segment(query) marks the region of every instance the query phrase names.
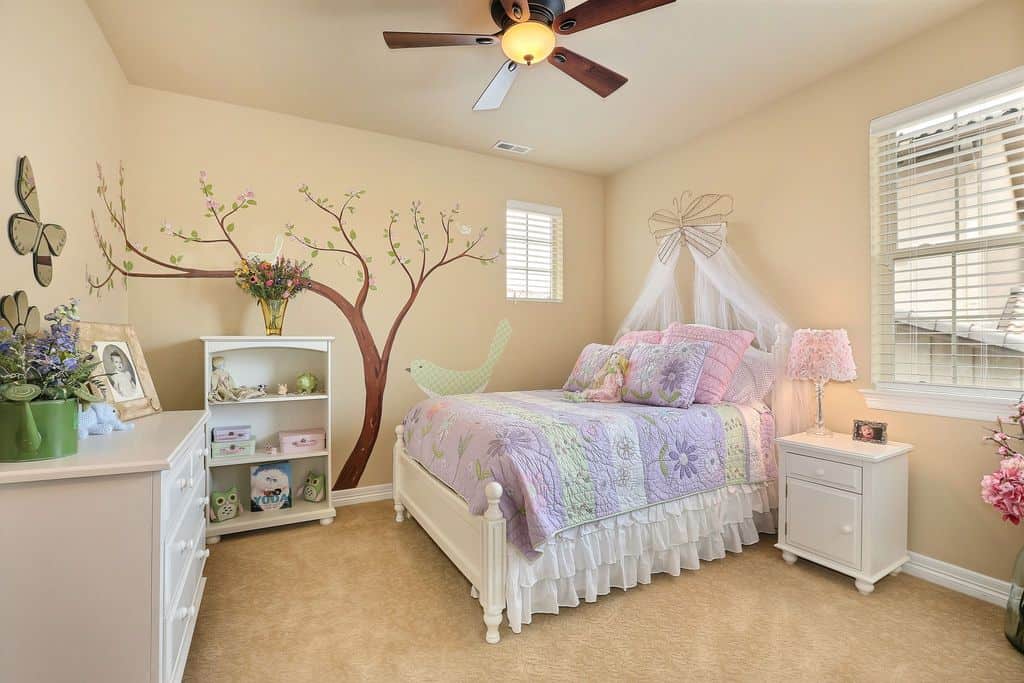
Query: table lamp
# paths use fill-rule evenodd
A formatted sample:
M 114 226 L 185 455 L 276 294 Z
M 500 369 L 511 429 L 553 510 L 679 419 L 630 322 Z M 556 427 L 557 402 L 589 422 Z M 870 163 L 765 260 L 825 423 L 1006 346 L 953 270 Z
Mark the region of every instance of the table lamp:
M 823 409 L 822 405 L 825 384 L 829 381 L 851 381 L 857 378 L 856 368 L 846 329 L 827 330 L 807 329 L 798 329 L 793 336 L 786 370 L 788 376 L 793 379 L 815 381 L 817 410 L 815 423 L 806 433 L 821 436 L 830 436 L 832 432 L 824 426 Z

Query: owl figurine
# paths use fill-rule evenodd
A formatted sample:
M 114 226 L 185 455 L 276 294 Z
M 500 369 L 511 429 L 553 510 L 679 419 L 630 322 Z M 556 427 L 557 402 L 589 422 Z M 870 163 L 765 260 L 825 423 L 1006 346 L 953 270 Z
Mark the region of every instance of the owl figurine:
M 307 476 L 304 484 L 302 493 L 304 500 L 311 502 L 320 502 L 324 500 L 325 492 L 325 475 L 314 472 L 309 472 Z
M 228 490 L 221 492 L 213 491 L 210 496 L 210 518 L 212 522 L 222 522 L 237 517 L 239 513 L 239 500 L 237 491 L 237 487 L 233 487 Z

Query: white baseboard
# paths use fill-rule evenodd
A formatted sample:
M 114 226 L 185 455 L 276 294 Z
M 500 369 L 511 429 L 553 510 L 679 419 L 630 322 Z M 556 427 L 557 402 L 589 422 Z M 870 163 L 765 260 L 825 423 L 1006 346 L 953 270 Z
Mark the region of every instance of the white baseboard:
M 380 485 L 367 486 L 341 490 L 331 492 L 331 502 L 334 507 L 338 507 L 383 500 L 390 500 L 392 497 L 392 484 L 382 484 Z
M 1010 582 L 1001 580 L 926 556 L 913 552 L 909 552 L 910 560 L 903 566 L 903 570 L 908 574 L 999 606 L 1004 607 L 1009 599 Z

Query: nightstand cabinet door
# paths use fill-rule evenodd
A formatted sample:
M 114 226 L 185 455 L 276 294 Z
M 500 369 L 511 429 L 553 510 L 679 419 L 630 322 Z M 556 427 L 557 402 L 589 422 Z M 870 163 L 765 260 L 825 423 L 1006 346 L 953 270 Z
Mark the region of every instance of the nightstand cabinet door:
M 848 566 L 853 569 L 861 569 L 861 495 L 793 478 L 787 478 L 786 533 L 789 543 Z

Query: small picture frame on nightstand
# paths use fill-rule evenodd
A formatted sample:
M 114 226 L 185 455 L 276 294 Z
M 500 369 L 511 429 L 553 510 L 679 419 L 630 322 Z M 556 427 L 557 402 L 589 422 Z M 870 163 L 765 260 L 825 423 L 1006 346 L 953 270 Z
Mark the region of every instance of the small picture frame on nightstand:
M 887 444 L 887 423 L 862 420 L 854 420 L 853 427 L 852 438 L 857 441 L 881 444 Z

